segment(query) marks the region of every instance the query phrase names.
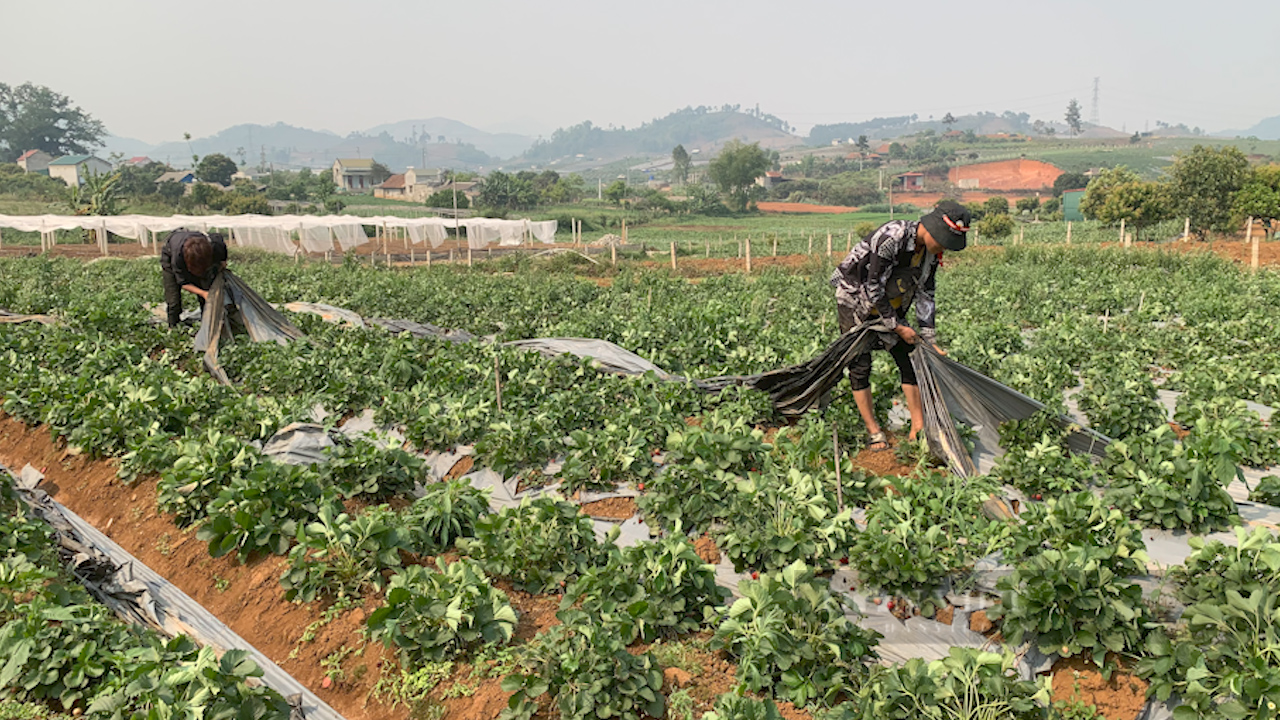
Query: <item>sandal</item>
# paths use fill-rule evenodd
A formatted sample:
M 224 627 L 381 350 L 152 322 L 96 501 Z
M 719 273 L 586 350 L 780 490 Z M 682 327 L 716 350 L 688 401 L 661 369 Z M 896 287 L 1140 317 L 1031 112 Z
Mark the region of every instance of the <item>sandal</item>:
M 868 448 L 875 452 L 881 452 L 890 449 L 890 447 L 887 434 L 882 431 L 876 433 L 872 433 L 869 438 Z M 877 444 L 880 444 L 884 446 L 882 448 L 871 447 Z

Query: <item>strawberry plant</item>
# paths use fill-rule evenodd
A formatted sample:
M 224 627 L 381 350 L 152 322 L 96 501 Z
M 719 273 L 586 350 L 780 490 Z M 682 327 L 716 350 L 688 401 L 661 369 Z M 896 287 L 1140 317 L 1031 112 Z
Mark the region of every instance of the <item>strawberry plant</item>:
M 490 512 L 488 498 L 491 491 L 478 489 L 465 480 L 460 478 L 427 485 L 423 495 L 401 513 L 401 523 L 408 534 L 410 546 L 414 552 L 421 554 L 436 554 L 451 548 L 458 539 L 474 537 L 477 520 Z
M 1280 505 L 1280 476 L 1271 475 L 1263 477 L 1255 487 L 1251 489 L 1249 496 L 1249 501 L 1275 506 Z
M 409 566 L 393 575 L 386 589 L 386 604 L 369 615 L 367 623 L 371 636 L 398 650 L 402 665 L 409 668 L 450 659 L 475 650 L 482 646 L 510 641 L 518 619 L 505 593 L 493 587 L 479 566 L 466 558 L 449 564 L 438 558 L 434 572 L 422 566 Z
M 1146 574 L 1148 558 L 1141 527 L 1129 520 L 1122 511 L 1108 505 L 1093 492 L 1084 491 L 1064 495 L 1041 504 L 1032 504 L 1020 516 L 1022 523 L 1011 539 L 1009 548 L 1005 555 L 1006 561 L 1028 559 L 1047 549 L 1064 551 L 1071 546 L 1089 546 L 1101 550 L 1100 562 L 1119 576 L 1124 577 Z
M 841 596 L 832 594 L 825 580 L 815 578 L 813 569 L 799 561 L 781 571 L 762 574 L 758 580 L 743 579 L 739 587 L 742 597 L 733 603 L 726 618 L 714 634 L 713 647 L 727 651 L 738 663 L 737 678 L 747 689 L 757 692 L 767 692 L 800 705 L 830 705 L 842 694 L 851 692 L 867 674 L 866 660 L 873 657 L 880 635 L 855 625 L 847 618 Z
M 564 623 L 542 634 L 520 664 L 520 670 L 502 679 L 502 690 L 513 693 L 501 717 L 507 720 L 528 720 L 540 711 L 544 696 L 561 720 L 594 720 L 598 718 L 617 718 L 627 720 L 665 717 L 666 699 L 662 692 L 663 674 L 652 653 L 632 654 L 614 629 L 593 624 L 583 614 L 571 612 L 562 613 Z
M 337 501 L 323 491 L 318 475 L 310 468 L 263 461 L 242 477 L 237 477 L 221 491 L 209 506 L 208 516 L 197 532 L 199 539 L 207 542 L 210 555 L 220 557 L 234 551 L 244 560 L 255 553 L 266 552 L 283 555 L 288 551 L 291 541 L 297 534 L 297 524 L 317 515 L 322 505 Z
M 739 481 L 730 514 L 735 519 L 716 534 L 716 541 L 740 573 L 747 568 L 778 570 L 798 561 L 824 567 L 831 565 L 849 543 L 850 536 L 855 532 L 850 509 L 837 513 L 830 507 L 815 476 L 793 469 L 784 477 L 755 473 Z
M 935 474 L 897 479 L 894 486 L 866 509 L 867 527 L 853 538 L 848 556 L 865 584 L 895 595 L 922 601 L 946 584 L 949 578 L 964 569 L 996 547 L 1012 530 L 1006 522 L 988 519 L 983 513 L 983 503 L 998 487 L 980 478 L 965 479 Z
M 280 581 L 285 590 L 285 599 L 301 602 L 310 602 L 322 596 L 340 599 L 359 596 L 370 589 L 381 589 L 385 583 L 383 572 L 401 566 L 400 551 L 409 549 L 408 534 L 399 524 L 399 517 L 385 506 L 370 508 L 353 518 L 341 512 L 335 504 L 327 503 L 320 507 L 315 521 L 298 525 L 297 544 L 289 551 L 289 567 L 282 575 Z
M 424 475 L 425 462 L 394 443 L 385 446 L 383 441 L 358 438 L 349 443 L 339 444 L 327 450 L 327 460 L 317 466 L 323 482 L 335 488 L 343 498 L 361 497 L 379 499 L 411 493 Z
M 999 718 L 1011 720 L 1041 720 L 1046 717 L 1050 691 L 1048 677 L 1031 682 L 1020 679 L 1016 670 L 1018 659 L 1012 652 L 996 653 L 976 649 L 952 647 L 947 657 L 932 661 L 912 658 L 902 665 L 876 668 L 858 690 L 855 699 L 841 705 L 823 720 L 857 720 L 863 718 L 882 718 L 886 720 L 915 720 L 919 718 Z
M 1151 682 L 1148 694 L 1162 701 L 1176 694 L 1183 703 L 1175 711 L 1175 717 L 1199 717 L 1226 720 L 1249 717 L 1274 717 L 1280 700 L 1280 665 L 1275 660 L 1280 651 L 1280 629 L 1275 620 L 1280 611 L 1280 543 L 1266 528 L 1255 528 L 1251 533 L 1237 527 L 1235 547 L 1192 537 L 1193 551 L 1180 571 L 1172 574 L 1179 584 L 1177 599 L 1187 603 L 1178 631 L 1168 632 L 1162 628 L 1152 633 L 1146 645 L 1148 655 L 1137 664 L 1136 671 Z
M 759 699 L 743 695 L 736 692 L 728 692 L 717 697 L 712 710 L 704 714 L 701 720 L 783 720 L 783 716 L 773 701 L 767 698 Z
M 202 434 L 191 436 L 178 444 L 178 456 L 171 466 L 163 471 L 157 485 L 157 504 L 160 511 L 175 516 L 174 521 L 181 528 L 202 520 L 207 514 L 209 505 L 220 491 L 258 466 L 262 462 L 261 453 L 237 438 L 211 429 Z
M 1257 412 L 1250 410 L 1244 400 L 1234 400 L 1227 397 L 1217 397 L 1209 400 L 1187 401 L 1188 395 L 1179 397 L 1174 419 L 1199 435 L 1219 438 L 1232 445 L 1240 463 L 1250 467 L 1268 467 L 1280 463 L 1280 431 L 1263 423 Z
M 999 581 L 997 586 L 1002 592 L 1002 603 L 989 612 L 990 617 L 1002 619 L 1001 630 L 1008 642 L 1015 646 L 1030 638 L 1043 653 L 1057 653 L 1066 658 L 1086 653 L 1109 676 L 1111 667 L 1106 662 L 1108 653 L 1135 654 L 1140 651 L 1151 618 L 1142 600 L 1142 587 L 1116 574 L 1110 566 L 1114 556 L 1103 548 L 1073 545 L 1061 550 L 1050 549 L 1016 565 L 1013 572 Z
M 1167 424 L 1128 441 L 1116 441 L 1108 446 L 1102 469 L 1112 478 L 1106 497 L 1107 502 L 1118 507 L 1132 518 L 1149 527 L 1179 528 L 1197 532 L 1220 530 L 1239 522 L 1235 504 L 1224 488 L 1240 474 L 1230 440 L 1202 432 L 1178 442 Z
M 611 553 L 608 562 L 588 569 L 568 587 L 561 603 L 561 610 L 578 609 L 600 625 L 612 627 L 628 645 L 638 639 L 651 643 L 661 635 L 672 635 L 696 631 L 712 618 L 729 593 L 716 584 L 714 569 L 700 558 L 689 541 L 680 533 L 659 540 L 643 542 Z
M 291 708 L 286 700 L 260 682 L 263 672 L 243 649 L 230 649 L 219 658 L 213 647 L 200 648 L 198 652 L 184 636 L 161 650 L 150 646 L 128 653 L 132 668 L 120 681 L 121 688 L 97 697 L 87 709 L 87 715 L 112 720 L 149 720 L 156 717 L 204 718 L 210 720 L 285 720 L 293 716 Z M 182 659 L 175 662 L 175 643 L 183 643 Z
M 1139 359 L 1132 355 L 1119 355 L 1110 358 L 1104 363 L 1087 368 L 1083 374 L 1083 387 L 1078 397 L 1079 407 L 1089 419 L 1091 428 L 1109 437 L 1119 439 L 1143 434 L 1167 422 L 1166 408 L 1158 401 L 1155 386 Z
M 510 579 L 517 589 L 536 594 L 556 589 L 607 559 L 606 550 L 597 539 L 592 521 L 580 512 L 578 506 L 546 497 L 540 497 L 480 518 L 476 521 L 474 538 L 460 540 L 457 545 L 464 552 L 476 558 L 488 573 Z
M 1016 447 L 1008 450 L 999 460 L 993 472 L 1000 480 L 1028 493 L 1054 495 L 1078 491 L 1090 485 L 1095 479 L 1096 473 L 1090 460 L 1084 457 L 1071 454 L 1060 440 L 1052 436 L 1046 436 L 1029 448 Z

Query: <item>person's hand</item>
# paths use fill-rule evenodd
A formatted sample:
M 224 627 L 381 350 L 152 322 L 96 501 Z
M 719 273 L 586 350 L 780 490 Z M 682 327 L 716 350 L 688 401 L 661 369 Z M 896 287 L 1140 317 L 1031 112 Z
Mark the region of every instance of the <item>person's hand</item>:
M 208 299 L 208 291 L 201 289 L 197 289 L 197 294 L 202 298 L 206 300 Z
M 948 353 L 935 343 L 933 347 L 936 353 L 945 357 Z
M 906 325 L 898 325 L 894 330 L 897 335 L 905 342 L 908 344 L 913 345 L 918 341 L 918 335 L 914 329 Z

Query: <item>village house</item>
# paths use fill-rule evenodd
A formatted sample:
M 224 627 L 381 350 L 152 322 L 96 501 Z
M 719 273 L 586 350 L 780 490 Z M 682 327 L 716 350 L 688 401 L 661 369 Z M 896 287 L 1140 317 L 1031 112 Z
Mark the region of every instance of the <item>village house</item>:
M 53 158 L 52 156 L 42 150 L 34 149 L 25 152 L 18 158 L 17 163 L 25 172 L 47 173 L 47 169 Z
M 109 162 L 90 155 L 67 155 L 49 162 L 48 169 L 50 177 L 61 179 L 69 186 L 78 186 L 84 183 L 90 175 L 97 174 L 105 175 L 111 173 L 113 169 Z
M 374 161 L 370 159 L 355 158 L 357 159 L 336 159 L 332 169 L 334 183 L 340 191 L 353 192 L 365 192 L 373 189 L 375 184 L 373 180 L 373 169 Z

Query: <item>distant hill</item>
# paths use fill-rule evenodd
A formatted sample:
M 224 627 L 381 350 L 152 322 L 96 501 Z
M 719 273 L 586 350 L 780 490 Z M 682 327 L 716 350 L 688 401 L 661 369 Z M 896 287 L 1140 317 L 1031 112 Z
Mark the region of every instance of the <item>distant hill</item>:
M 119 151 L 129 156 L 142 155 L 179 167 L 190 166 L 192 153 L 201 156 L 219 152 L 246 166 L 273 165 L 284 168 L 328 167 L 338 158 L 373 157 L 398 173 L 407 167 L 446 167 L 471 170 L 494 164 L 496 159 L 463 138 L 490 135 L 453 121 L 441 119 L 435 127 L 450 130 L 453 134 L 420 132 L 421 141 L 411 142 L 407 132 L 399 139 L 386 130 L 355 133 L 343 137 L 331 132 L 313 130 L 280 123 L 272 125 L 244 124 L 231 127 L 211 136 L 150 146 L 132 140 L 111 138 L 104 152 Z M 443 134 L 448 142 L 439 142 Z M 395 128 L 395 124 L 381 127 Z
M 1224 131 L 1218 135 L 1237 137 L 1255 137 L 1265 140 L 1280 140 L 1280 115 L 1264 119 L 1252 127 L 1245 130 L 1235 131 Z
M 667 155 L 677 145 L 682 145 L 690 152 L 712 153 L 732 139 L 761 143 L 763 147 L 777 148 L 793 146 L 800 141 L 785 121 L 757 110 L 742 111 L 738 106 L 727 106 L 717 109 L 702 106 L 682 109 L 634 128 L 605 129 L 588 122 L 556 130 L 548 140 L 535 143 L 521 159 L 528 162 L 539 163 L 575 158 L 581 154 L 584 158 L 608 161 L 630 156 Z
M 376 126 L 363 132 L 369 136 L 387 132 L 394 138 L 416 145 L 424 142 L 453 143 L 460 142 L 474 146 L 488 155 L 498 158 L 509 158 L 518 156 L 528 150 L 534 142 L 534 138 L 514 133 L 490 133 L 448 118 L 435 117 L 424 119 L 412 119 Z
M 870 140 L 888 140 L 929 130 L 941 134 L 951 130 L 962 132 L 971 131 L 979 135 L 1012 134 L 1036 135 L 1035 120 L 1030 114 L 1006 111 L 998 115 L 993 112 L 985 111 L 967 115 L 958 116 L 950 126 L 943 123 L 940 116 L 921 121 L 918 115 L 882 117 L 855 123 L 839 123 L 813 126 L 810 131 L 807 144 L 816 146 L 829 145 L 834 141 L 847 142 L 865 134 Z M 1091 138 L 1123 137 L 1124 133 L 1102 126 L 1091 126 L 1086 123 L 1080 137 Z M 1045 123 L 1059 135 L 1066 135 L 1069 129 L 1063 121 L 1046 118 Z

